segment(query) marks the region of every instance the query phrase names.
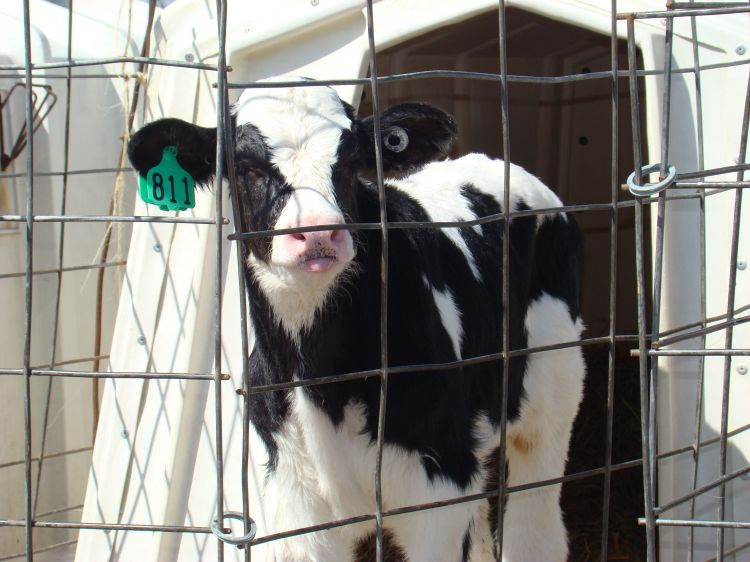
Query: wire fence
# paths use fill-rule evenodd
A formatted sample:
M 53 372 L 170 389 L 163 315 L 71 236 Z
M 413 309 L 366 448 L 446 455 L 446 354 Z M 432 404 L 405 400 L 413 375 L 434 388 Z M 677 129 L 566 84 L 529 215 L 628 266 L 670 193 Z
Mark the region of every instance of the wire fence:
M 607 560 L 611 546 L 610 527 L 612 474 L 642 467 L 646 561 L 657 560 L 658 527 L 690 527 L 687 554 L 692 561 L 696 527 L 715 528 L 715 560 L 746 554 L 750 541 L 726 548 L 725 529 L 749 529 L 750 522 L 727 520 L 726 487 L 750 473 L 750 467 L 728 470 L 729 440 L 750 429 L 750 424 L 731 429 L 729 419 L 731 357 L 750 355 L 750 350 L 733 347 L 733 328 L 749 321 L 748 306 L 737 306 L 736 290 L 743 189 L 750 185 L 745 179 L 750 99 L 748 86 L 736 164 L 704 169 L 702 77 L 708 71 L 735 65 L 750 65 L 750 60 L 702 66 L 699 57 L 698 18 L 750 13 L 748 2 L 669 2 L 665 10 L 619 13 L 616 0 L 611 1 L 611 70 L 555 76 L 511 75 L 508 71 L 506 6 L 503 0 L 498 4 L 498 72 L 490 73 L 442 70 L 378 75 L 372 0 L 365 2 L 370 77 L 276 83 L 232 82 L 226 57 L 228 0 L 216 0 L 218 55 L 216 64 L 154 58 L 149 47 L 155 8 L 153 1 L 141 56 L 78 60 L 72 57 L 73 1 L 69 7 L 67 61 L 39 64 L 33 59 L 29 0 L 24 0 L 25 65 L 0 64 L 2 77 L 24 74 L 27 131 L 36 129 L 34 81 L 40 77 L 64 80 L 67 92 L 65 160 L 61 172 L 36 172 L 33 134 L 27 135 L 25 173 L 0 173 L 0 178 L 26 178 L 25 213 L 0 215 L 0 221 L 20 223 L 26 235 L 26 271 L 3 274 L 1 278 L 22 277 L 25 281 L 25 312 L 23 366 L 0 369 L 0 375 L 23 377 L 24 425 L 24 460 L 0 465 L 0 469 L 24 464 L 24 519 L 0 519 L 0 527 L 24 528 L 25 557 L 29 561 L 49 547 L 35 548 L 34 529 L 88 529 L 215 535 L 216 558 L 223 561 L 226 548 L 240 547 L 249 561 L 254 546 L 307 533 L 370 521 L 376 522 L 376 560 L 383 561 L 385 520 L 392 516 L 494 498 L 501 514 L 508 496 L 519 491 L 595 477 L 603 478 L 599 560 Z M 606 335 L 549 346 L 520 349 L 509 348 L 509 307 L 502 312 L 503 338 L 496 353 L 443 364 L 391 365 L 388 353 L 388 232 L 394 229 L 468 227 L 494 222 L 503 224 L 503 303 L 509 300 L 509 228 L 513 217 L 560 212 L 560 208 L 511 212 L 507 189 L 502 213 L 473 220 L 436 223 L 389 223 L 385 210 L 383 165 L 380 151 L 379 90 L 386 83 L 435 79 L 491 81 L 498 84 L 505 186 L 509 179 L 513 140 L 509 114 L 512 110 L 508 90 L 511 84 L 566 84 L 595 80 L 611 84 L 611 174 L 609 203 L 573 204 L 561 208 L 570 213 L 601 213 L 609 216 L 609 323 Z M 234 174 L 229 100 L 232 90 L 285 86 L 312 87 L 320 85 L 362 85 L 371 93 L 376 139 L 377 183 L 380 195 L 380 222 L 322 227 L 382 232 L 380 333 L 382 354 L 380 368 L 360 372 L 253 387 L 248 366 L 249 338 L 243 274 L 239 276 L 242 358 L 242 482 L 226 483 L 223 448 L 222 395 L 230 378 L 222 363 L 222 275 L 225 267 L 223 229 L 228 222 L 222 191 L 230 189 L 238 270 L 246 263 L 244 240 L 320 229 L 321 226 L 249 233 L 243 226 L 243 212 Z M 500 473 L 497 490 L 390 510 L 383 506 L 381 474 L 389 379 L 406 374 L 501 361 L 504 396 L 507 392 L 510 358 L 568 347 L 603 346 L 608 349 L 604 464 L 599 467 L 521 486 L 507 486 L 505 472 L 507 403 L 503 405 L 498 465 Z M 52 383 L 58 377 L 203 380 L 214 394 L 214 413 L 216 517 L 212 526 L 105 523 L 51 521 L 42 518 L 80 509 L 80 505 L 44 513 L 37 511 L 44 460 L 76 451 L 49 454 L 45 450 Z M 212 372 L 115 372 L 99 369 L 98 362 L 108 359 L 105 353 L 62 362 L 54 361 L 62 279 L 70 271 L 121 268 L 125 260 L 63 268 L 63 244 L 59 244 L 58 269 L 33 269 L 35 224 L 53 222 L 62 241 L 67 223 L 167 223 L 202 225 L 215 228 L 214 367 Z M 73 170 L 68 166 L 71 82 L 79 78 L 134 77 L 126 72 L 77 76 L 73 71 L 82 67 L 125 63 L 136 65 L 143 76 L 153 64 L 215 73 L 217 142 L 216 163 L 228 161 L 228 182 L 216 175 L 214 218 L 66 214 L 67 184 L 79 174 L 130 173 L 129 167 Z M 374 511 L 338 521 L 257 536 L 248 482 L 250 429 L 249 416 L 255 394 L 362 379 L 380 377 Z M 661 331 L 667 201 L 696 201 L 700 213 L 701 319 Z M 699 373 L 693 443 L 666 451 L 659 447 L 657 425 L 660 357 L 696 357 Z M 632 351 L 639 361 L 642 457 L 613 463 L 616 344 L 638 346 Z M 706 199 L 729 191 L 734 194 L 726 310 L 721 315 L 707 315 Z M 674 170 L 669 163 L 672 76 L 681 73 L 694 81 L 698 160 L 698 170 Z M 635 218 L 638 307 L 638 333 L 617 333 L 618 269 L 617 249 L 621 209 L 634 209 Z M 43 274 L 54 277 L 57 289 L 50 364 L 33 366 L 31 357 L 33 285 Z M 664 76 L 661 105 L 660 162 L 649 166 L 644 160 L 639 81 L 649 76 Z M 701 420 L 706 357 L 724 357 L 719 436 L 704 438 Z M 659 505 L 657 489 L 659 462 L 683 455 L 693 455 L 692 490 Z M 627 186 L 639 197 L 625 201 L 618 167 L 621 90 L 620 78 L 628 78 L 634 170 Z M 638 69 L 636 22 L 653 18 L 664 19 L 664 68 Z M 34 186 L 37 178 L 52 175 L 63 178 L 62 208 L 58 215 L 35 214 Z M 694 66 L 673 69 L 674 18 L 691 18 Z M 47 383 L 40 437 L 32 436 L 32 411 L 31 378 L 44 377 Z M 712 482 L 699 483 L 698 470 L 704 450 L 717 444 L 720 473 Z M 696 498 L 708 492 L 718 495 L 715 520 L 699 520 L 695 515 Z M 618 21 L 626 21 L 628 68 L 618 67 Z M 224 498 L 228 487 L 242 490 L 242 512 L 227 511 Z M 653 215 L 653 264 L 648 261 L 646 213 Z M 707 348 L 707 335 L 724 332 L 723 348 Z M 130 121 L 132 127 L 142 85 L 137 81 L 131 101 Z M 671 509 L 688 504 L 690 518 L 666 518 Z M 66 370 L 59 367 L 96 360 L 92 370 Z M 235 537 L 227 527 L 229 519 L 243 522 L 242 534 Z M 497 520 L 496 539 L 498 552 L 502 552 L 503 533 L 502 517 Z M 699 349 L 672 347 L 699 338 Z M 31 439 L 41 441 L 41 453 L 34 457 Z M 736 181 L 710 178 L 736 172 Z M 652 171 L 660 176 L 656 183 L 646 181 Z M 647 280 L 650 264 L 654 266 L 651 288 Z M 49 69 L 64 69 L 64 75 L 48 74 Z

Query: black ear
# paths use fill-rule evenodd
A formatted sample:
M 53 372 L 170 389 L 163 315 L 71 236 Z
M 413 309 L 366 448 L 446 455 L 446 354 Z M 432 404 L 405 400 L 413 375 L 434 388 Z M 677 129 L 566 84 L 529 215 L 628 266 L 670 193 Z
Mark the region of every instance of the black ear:
M 392 106 L 381 113 L 380 119 L 382 142 L 383 166 L 386 173 L 404 174 L 415 170 L 429 162 L 446 158 L 457 133 L 457 126 L 452 116 L 440 109 L 429 104 L 409 102 Z M 372 116 L 358 121 L 360 148 L 360 157 L 365 167 L 375 167 L 374 134 L 374 121 Z
M 194 125 L 178 119 L 166 118 L 151 123 L 145 126 L 132 136 L 127 149 L 129 159 L 139 174 L 145 177 L 149 169 L 159 164 L 165 147 L 170 145 L 177 147 L 177 161 L 193 178 L 196 183 L 204 186 L 209 184 L 214 175 L 216 151 L 216 128 L 206 128 Z

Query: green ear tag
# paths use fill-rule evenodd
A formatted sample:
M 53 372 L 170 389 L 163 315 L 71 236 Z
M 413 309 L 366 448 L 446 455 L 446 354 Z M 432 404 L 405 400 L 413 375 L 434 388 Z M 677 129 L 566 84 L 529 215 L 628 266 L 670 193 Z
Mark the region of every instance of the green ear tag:
M 173 146 L 166 146 L 163 151 L 161 162 L 147 172 L 146 177 L 139 177 L 139 194 L 142 200 L 148 203 L 156 205 L 162 210 L 180 211 L 195 207 L 194 186 L 194 179 L 180 165 L 177 160 L 177 148 Z

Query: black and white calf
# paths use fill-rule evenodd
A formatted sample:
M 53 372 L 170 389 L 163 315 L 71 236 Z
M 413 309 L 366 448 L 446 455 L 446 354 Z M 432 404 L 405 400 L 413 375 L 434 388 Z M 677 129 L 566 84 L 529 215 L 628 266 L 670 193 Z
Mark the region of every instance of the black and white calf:
M 584 366 L 579 347 L 512 358 L 508 394 L 503 397 L 500 361 L 451 369 L 394 375 L 389 378 L 382 485 L 384 510 L 478 493 L 492 486 L 491 459 L 498 451 L 501 402 L 508 400 L 508 485 L 560 477 L 564 472 L 571 429 L 582 394 Z M 266 384 L 374 369 L 380 367 L 381 232 L 331 230 L 283 235 L 248 242 L 247 287 L 256 340 L 250 360 L 254 384 Z M 254 231 L 380 220 L 377 187 L 360 176 L 374 164 L 373 120 L 358 118 L 330 87 L 246 90 L 233 109 L 236 171 L 247 225 Z M 262 394 L 254 398 L 253 422 L 267 448 L 269 458 L 263 508 L 272 533 L 373 512 L 379 377 L 366 379 Z M 393 229 L 389 233 L 388 355 L 391 366 L 451 362 L 498 352 L 501 345 L 502 222 L 473 227 L 437 229 Z M 382 112 L 384 165 L 391 179 L 386 182 L 386 203 L 389 222 L 466 220 L 501 212 L 504 191 L 502 162 L 477 154 L 444 161 L 457 129 L 451 117 L 430 105 L 409 103 Z M 512 350 L 579 340 L 581 332 L 578 297 L 580 242 L 576 223 L 563 213 L 515 217 L 510 224 L 510 343 Z M 417 562 L 494 560 L 490 505 L 484 500 L 384 519 L 390 559 Z M 505 510 L 503 561 L 564 561 L 567 555 L 567 539 L 559 504 L 559 485 L 510 494 Z M 179 162 L 202 184 L 211 181 L 217 131 L 168 118 L 145 126 L 130 140 L 129 157 L 141 175 L 158 163 L 165 145 L 177 145 Z M 371 557 L 374 523 L 368 522 L 279 541 L 272 546 L 272 560 L 334 562 Z M 517 166 L 511 166 L 510 197 L 512 210 L 558 207 L 561 201 L 539 180 Z

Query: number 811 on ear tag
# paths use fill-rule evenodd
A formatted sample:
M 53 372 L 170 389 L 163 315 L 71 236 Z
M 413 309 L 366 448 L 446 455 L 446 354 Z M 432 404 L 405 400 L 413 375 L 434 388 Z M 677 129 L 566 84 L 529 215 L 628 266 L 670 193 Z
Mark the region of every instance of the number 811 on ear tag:
M 146 177 L 139 177 L 139 195 L 144 202 L 158 206 L 162 210 L 180 211 L 195 207 L 195 199 L 194 195 L 195 187 L 194 181 L 190 174 L 182 168 L 177 160 L 177 148 L 173 146 L 166 146 L 163 151 L 160 163 L 147 171 Z

